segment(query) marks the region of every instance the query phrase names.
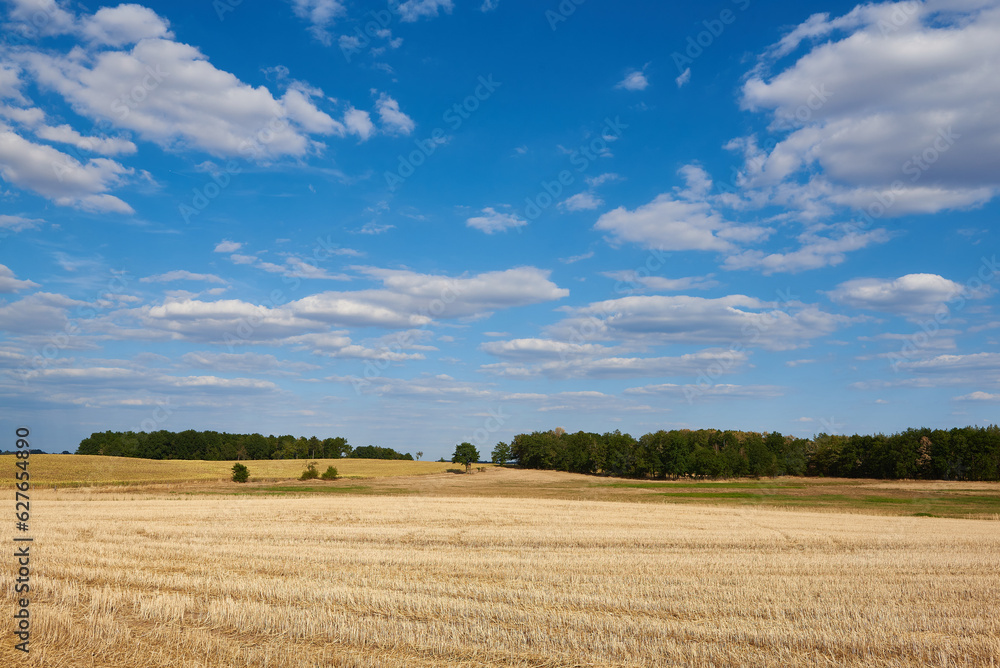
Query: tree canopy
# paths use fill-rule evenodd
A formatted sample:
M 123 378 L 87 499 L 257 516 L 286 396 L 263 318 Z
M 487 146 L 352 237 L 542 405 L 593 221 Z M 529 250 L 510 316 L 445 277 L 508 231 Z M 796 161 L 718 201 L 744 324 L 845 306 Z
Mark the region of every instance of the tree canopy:
M 724 431 L 711 429 L 659 431 L 645 434 L 637 439 L 617 431 L 602 434 L 583 432 L 567 433 L 560 429 L 516 435 L 510 444 L 511 455 L 522 467 L 630 477 L 676 478 L 681 477 L 712 478 L 722 477 L 796 475 L 897 479 L 1000 480 L 1000 427 L 992 425 L 988 427 L 965 427 L 948 430 L 912 429 L 890 435 L 830 435 L 822 433 L 811 439 L 798 438 L 775 432 Z

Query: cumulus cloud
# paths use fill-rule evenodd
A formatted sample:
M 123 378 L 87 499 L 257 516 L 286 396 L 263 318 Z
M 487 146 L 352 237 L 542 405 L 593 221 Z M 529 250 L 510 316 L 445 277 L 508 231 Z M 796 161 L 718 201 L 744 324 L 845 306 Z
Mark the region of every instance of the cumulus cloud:
M 233 253 L 241 249 L 243 245 L 242 243 L 229 240 L 223 240 L 216 245 L 213 252 L 220 253 Z
M 469 276 L 453 277 L 371 267 L 356 267 L 357 271 L 382 282 L 382 289 L 319 292 L 282 305 L 255 304 L 236 299 L 208 301 L 187 297 L 168 299 L 159 305 L 148 305 L 129 311 L 127 315 L 148 331 L 159 332 L 172 338 L 233 343 L 254 343 L 284 339 L 305 334 L 329 332 L 331 327 L 378 327 L 392 329 L 422 328 L 437 320 L 485 316 L 497 310 L 561 299 L 569 294 L 548 279 L 549 272 L 532 267 L 521 267 Z M 341 349 L 352 344 L 348 341 L 339 341 Z
M 410 135 L 415 128 L 415 123 L 411 118 L 401 111 L 398 102 L 394 99 L 383 92 L 379 97 L 376 103 L 376 108 L 382 123 L 383 127 L 389 134 L 402 135 Z
M 724 263 L 726 269 L 759 269 L 766 275 L 785 272 L 792 273 L 829 266 L 835 266 L 845 262 L 847 252 L 859 250 L 874 244 L 883 243 L 889 240 L 890 236 L 886 230 L 879 228 L 867 232 L 855 231 L 851 229 L 845 230 L 838 236 L 825 236 L 812 231 L 803 232 L 798 238 L 801 247 L 793 251 L 768 253 L 755 249 L 743 250 L 727 257 Z
M 84 37 L 98 44 L 116 47 L 135 43 L 146 38 L 160 38 L 169 39 L 173 37 L 167 22 L 150 9 L 136 4 L 121 4 L 114 8 L 106 7 L 100 9 L 93 15 L 82 20 L 80 29 Z
M 133 208 L 117 197 L 106 192 L 121 183 L 126 176 L 134 171 L 108 158 L 95 158 L 83 163 L 69 155 L 48 146 L 31 142 L 0 123 L 0 176 L 10 184 L 33 191 L 61 206 L 69 206 L 97 212 L 133 213 Z
M 71 145 L 82 151 L 91 151 L 105 156 L 125 155 L 134 154 L 138 150 L 134 142 L 118 137 L 90 137 L 82 135 L 68 125 L 64 124 L 56 127 L 48 126 L 42 126 L 35 131 L 36 135 L 42 139 Z
M 627 73 L 624 79 L 615 86 L 617 88 L 633 91 L 639 91 L 644 90 L 650 85 L 646 77 L 642 71 L 632 71 Z
M 344 123 L 350 133 L 358 136 L 360 141 L 367 141 L 375 132 L 375 126 L 371 120 L 369 112 L 357 109 L 350 105 L 344 115 Z
M 742 107 L 771 114 L 775 129 L 788 132 L 764 158 L 756 174 L 748 174 L 754 184 L 765 186 L 803 178 L 825 183 L 836 203 L 861 208 L 874 202 L 873 194 L 899 182 L 888 215 L 977 205 L 995 195 L 1000 184 L 1000 127 L 993 121 L 1000 113 L 1000 43 L 994 36 L 1000 27 L 1000 8 L 993 2 L 950 3 L 931 1 L 860 5 L 843 17 L 816 14 L 788 34 L 772 48 L 742 87 Z M 768 73 L 778 59 L 816 41 L 794 63 L 772 76 Z
M 477 229 L 489 234 L 516 228 L 527 225 L 527 221 L 514 214 L 497 212 L 493 207 L 487 207 L 482 210 L 482 215 L 468 218 L 466 222 L 467 226 Z
M 589 191 L 585 191 L 572 196 L 560 203 L 561 207 L 568 211 L 593 210 L 601 206 L 605 202 Z
M 16 278 L 14 272 L 5 265 L 0 264 L 0 293 L 11 293 L 30 288 L 38 287 L 38 284 L 28 280 L 20 280 Z
M 610 232 L 617 239 L 664 251 L 702 250 L 723 252 L 733 250 L 735 242 L 759 239 L 767 235 L 767 229 L 752 225 L 742 225 L 728 221 L 707 202 L 702 200 L 679 198 L 670 194 L 661 194 L 652 201 L 631 211 L 623 206 L 601 215 L 594 227 L 598 230 Z
M 849 322 L 848 318 L 824 312 L 815 306 L 790 300 L 780 304 L 742 295 L 708 298 L 685 296 L 650 295 L 646 296 L 633 296 L 593 303 L 583 307 L 565 307 L 570 316 L 548 328 L 548 334 L 554 338 L 571 340 L 575 332 L 592 332 L 595 340 L 623 340 L 653 345 L 679 343 L 757 346 L 773 350 L 792 349 L 807 346 L 812 339 L 827 335 Z
M 78 301 L 58 294 L 39 292 L 10 303 L 0 303 L 0 331 L 21 334 L 42 334 L 63 330 L 68 322 L 68 311 L 71 307 L 84 306 L 85 302 Z
M 859 278 L 844 282 L 828 293 L 833 301 L 848 306 L 887 313 L 906 315 L 910 316 L 932 314 L 944 306 L 946 302 L 964 294 L 966 290 L 962 285 L 936 274 L 910 274 L 894 279 Z
M 40 87 L 57 91 L 81 114 L 134 132 L 144 139 L 169 149 L 196 149 L 220 156 L 235 156 L 264 161 L 284 156 L 301 157 L 319 146 L 309 134 L 343 136 L 348 131 L 368 137 L 359 111 L 350 106 L 342 124 L 317 107 L 314 100 L 324 98 L 322 92 L 297 83 L 281 98 L 275 98 L 266 88 L 249 86 L 230 73 L 215 67 L 196 47 L 160 37 L 147 37 L 126 50 L 76 50 L 65 57 L 56 53 L 26 50 L 15 55 L 20 66 L 30 72 Z

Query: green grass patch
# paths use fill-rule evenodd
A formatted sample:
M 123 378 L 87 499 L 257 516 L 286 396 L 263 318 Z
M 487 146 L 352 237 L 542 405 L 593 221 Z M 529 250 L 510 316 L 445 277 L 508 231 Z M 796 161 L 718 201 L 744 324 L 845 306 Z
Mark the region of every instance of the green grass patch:
M 724 489 L 728 488 L 739 489 L 781 489 L 804 488 L 810 486 L 803 483 L 766 482 L 701 482 L 697 483 L 677 482 L 664 482 L 609 483 L 594 483 L 594 486 L 616 488 L 663 489 L 677 488 L 706 489 L 719 488 Z

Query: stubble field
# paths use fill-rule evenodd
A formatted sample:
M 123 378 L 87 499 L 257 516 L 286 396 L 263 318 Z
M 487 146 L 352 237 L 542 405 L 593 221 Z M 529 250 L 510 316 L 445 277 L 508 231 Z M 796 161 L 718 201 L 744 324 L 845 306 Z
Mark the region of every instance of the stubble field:
M 994 666 L 1000 654 L 1000 525 L 996 521 L 770 509 L 765 506 L 708 506 L 667 502 L 600 501 L 448 494 L 447 475 L 433 494 L 284 494 L 229 496 L 150 489 L 142 493 L 85 489 L 50 491 L 33 504 L 33 638 L 30 659 L 16 656 L 7 632 L 0 663 L 39 666 L 349 666 L 353 667 L 510 666 Z M 4 608 L 14 609 L 10 559 L 5 559 Z M 452 476 L 471 486 L 478 476 Z

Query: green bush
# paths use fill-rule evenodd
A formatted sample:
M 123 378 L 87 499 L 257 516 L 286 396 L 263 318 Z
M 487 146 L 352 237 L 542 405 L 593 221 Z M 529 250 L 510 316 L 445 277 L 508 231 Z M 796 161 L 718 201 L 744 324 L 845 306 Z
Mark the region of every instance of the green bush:
M 318 478 L 320 474 L 316 468 L 316 462 L 311 462 L 306 469 L 301 475 L 299 479 L 302 480 L 309 480 Z
M 326 471 L 322 473 L 320 477 L 324 480 L 334 480 L 338 478 L 338 472 L 336 468 L 332 466 L 329 466 Z
M 248 469 L 244 464 L 236 463 L 232 468 L 232 481 L 239 483 L 246 483 L 250 475 Z

